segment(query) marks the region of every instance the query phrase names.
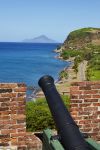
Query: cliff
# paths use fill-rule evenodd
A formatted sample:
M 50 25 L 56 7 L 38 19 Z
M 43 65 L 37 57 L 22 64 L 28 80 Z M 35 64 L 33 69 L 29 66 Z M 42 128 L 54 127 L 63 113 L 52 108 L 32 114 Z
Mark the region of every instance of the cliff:
M 96 45 L 100 45 L 100 28 L 93 28 L 89 27 L 91 28 L 84 28 L 77 30 L 73 31 L 69 34 L 61 47 L 61 50 L 65 50 L 70 49 L 68 50 L 72 49 L 76 50 L 86 48 L 89 44 Z

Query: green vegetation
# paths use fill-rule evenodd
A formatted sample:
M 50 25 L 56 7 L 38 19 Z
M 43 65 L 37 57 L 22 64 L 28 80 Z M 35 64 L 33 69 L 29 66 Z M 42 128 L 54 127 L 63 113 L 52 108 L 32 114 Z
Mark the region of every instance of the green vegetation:
M 87 74 L 87 79 L 92 81 L 93 79 L 93 81 L 98 80 L 100 80 L 100 46 L 96 47 L 98 46 L 96 46 L 95 50 L 91 58 L 88 63 Z
M 76 73 L 78 70 L 78 64 L 83 60 L 85 56 L 84 57 L 84 52 L 81 50 L 66 50 L 61 53 L 61 57 L 64 59 L 69 59 L 70 57 L 74 57 L 75 59 L 74 58 L 74 63 L 73 70 L 74 68 Z
M 51 114 L 46 101 L 45 98 L 38 98 L 35 102 L 31 101 L 32 102 L 27 102 L 26 109 L 26 117 L 27 127 L 27 131 L 32 131 L 30 132 L 36 131 L 40 131 L 44 129 L 50 127 L 48 128 L 54 129 L 55 127 L 54 122 L 52 118 Z M 70 104 L 69 97 L 64 95 L 63 95 L 62 98 L 66 106 L 69 108 L 69 102 Z
M 80 56 L 83 54 L 82 51 L 78 50 L 64 50 L 63 52 L 62 50 L 61 57 L 64 59 L 69 59 L 71 57 L 75 57 L 79 55 Z
M 83 59 L 83 57 L 78 55 L 79 56 L 76 56 L 74 60 L 74 64 L 73 68 L 77 74 L 78 70 L 78 66 L 79 64 Z
M 100 28 L 96 28 L 88 27 L 89 28 L 84 28 L 73 31 L 69 34 L 69 39 L 74 40 L 77 38 L 84 38 L 90 34 L 88 33 L 96 30 L 100 30 Z
M 78 50 L 64 50 L 61 54 L 62 58 L 65 59 L 69 59 L 70 57 L 74 57 L 74 64 L 73 68 L 77 74 L 78 71 L 78 66 L 81 61 L 86 60 L 88 61 L 88 65 L 86 74 L 87 76 L 87 80 L 100 80 L 100 46 L 96 45 L 88 44 L 85 48 Z
M 62 79 L 67 79 L 68 77 L 68 73 L 64 70 L 62 70 L 59 74 L 59 78 Z
M 68 37 L 67 43 L 70 44 L 67 46 L 71 48 L 70 49 L 66 49 L 62 51 L 61 56 L 62 58 L 66 60 L 70 58 L 71 57 L 75 58 L 74 59 L 74 64 L 73 68 L 77 74 L 78 71 L 78 66 L 81 61 L 86 60 L 88 61 L 88 65 L 86 74 L 87 76 L 87 80 L 100 80 L 100 74 L 99 76 L 100 72 L 100 45 L 96 45 L 91 43 L 91 40 L 92 36 L 91 32 L 100 31 L 100 28 L 84 28 L 82 29 L 81 29 L 71 32 Z M 87 40 L 84 40 L 88 37 L 88 43 Z M 89 37 L 91 37 L 90 40 L 89 42 Z M 76 50 L 72 50 L 75 49 L 76 46 Z

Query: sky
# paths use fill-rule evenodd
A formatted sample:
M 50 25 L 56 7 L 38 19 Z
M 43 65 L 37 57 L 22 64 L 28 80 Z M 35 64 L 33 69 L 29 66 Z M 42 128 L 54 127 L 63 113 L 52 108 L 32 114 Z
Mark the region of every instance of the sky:
M 52 39 L 53 39 L 59 42 L 63 42 L 69 33 L 74 30 L 85 27 L 96 27 L 100 28 L 100 0 L 0 0 L 0 41 L 3 42 L 3 41 L 10 42 L 17 42 L 25 40 L 23 39 L 33 38 L 41 35 L 45 35 Z

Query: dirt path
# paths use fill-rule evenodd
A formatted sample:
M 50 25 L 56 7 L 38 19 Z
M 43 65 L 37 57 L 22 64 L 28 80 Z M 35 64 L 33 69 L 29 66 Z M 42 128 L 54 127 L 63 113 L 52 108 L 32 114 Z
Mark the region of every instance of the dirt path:
M 85 60 L 81 62 L 78 67 L 77 80 L 80 81 L 85 81 L 86 80 L 86 76 L 85 73 L 87 65 L 87 61 Z
M 70 93 L 70 86 L 72 82 L 83 81 L 87 80 L 86 79 L 85 73 L 87 65 L 87 61 L 84 60 L 84 61 L 79 64 L 78 69 L 78 73 L 76 74 L 73 68 L 73 64 L 66 70 L 68 74 L 68 79 L 64 80 L 64 79 L 57 83 L 56 84 L 57 90 L 58 90 L 60 94 L 65 95 L 69 95 Z M 43 97 L 44 95 L 42 91 L 41 91 L 37 93 L 37 97 Z

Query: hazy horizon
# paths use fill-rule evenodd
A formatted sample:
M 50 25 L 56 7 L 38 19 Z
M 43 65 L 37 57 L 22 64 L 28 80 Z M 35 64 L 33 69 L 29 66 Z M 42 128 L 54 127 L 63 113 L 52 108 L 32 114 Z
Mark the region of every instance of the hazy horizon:
M 25 39 L 31 39 L 37 37 L 41 35 L 45 35 L 51 39 L 55 40 L 62 43 L 70 32 L 77 29 L 87 27 L 95 27 L 99 28 L 100 26 L 100 22 L 99 11 L 100 1 L 98 0 L 93 1 L 89 0 L 79 1 L 81 0 L 75 0 L 77 1 L 72 0 L 68 1 L 69 0 L 49 0 L 42 0 L 44 1 L 38 0 L 35 1 L 31 0 L 8 0 L 10 1 L 4 0 L 0 0 L 0 42 L 20 42 L 24 40 Z

